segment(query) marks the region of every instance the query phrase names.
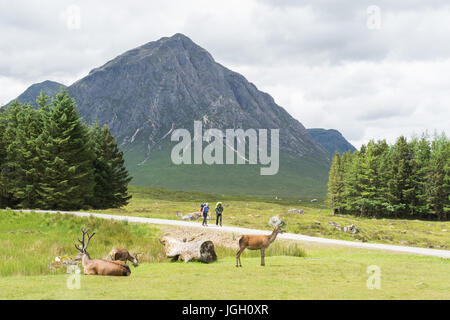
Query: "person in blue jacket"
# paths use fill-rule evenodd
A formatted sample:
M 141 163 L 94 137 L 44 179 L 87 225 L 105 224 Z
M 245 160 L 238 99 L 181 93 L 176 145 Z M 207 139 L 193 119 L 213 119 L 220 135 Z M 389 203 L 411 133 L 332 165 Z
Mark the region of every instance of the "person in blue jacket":
M 203 221 L 202 226 L 208 226 L 207 223 L 207 219 L 210 209 L 208 203 L 205 203 L 202 209 L 203 217 Z

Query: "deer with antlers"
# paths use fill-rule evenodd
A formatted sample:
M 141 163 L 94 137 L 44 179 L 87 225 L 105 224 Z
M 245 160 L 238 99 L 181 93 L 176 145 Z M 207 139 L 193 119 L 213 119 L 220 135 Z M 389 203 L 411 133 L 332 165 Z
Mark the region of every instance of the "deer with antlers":
M 270 235 L 243 235 L 239 240 L 239 249 L 236 255 L 236 267 L 242 267 L 241 261 L 240 257 L 242 253 L 246 248 L 250 250 L 260 250 L 261 254 L 261 266 L 265 266 L 265 260 L 264 262 L 265 253 L 265 249 L 267 249 L 271 243 L 275 241 L 276 238 L 279 233 L 283 233 L 286 232 L 280 228 L 285 225 L 283 221 L 282 223 L 276 226 L 273 231 Z
M 126 248 L 116 248 L 114 250 L 113 248 L 109 254 L 109 258 L 112 260 L 119 260 L 125 262 L 129 261 L 134 265 L 132 266 L 137 267 L 139 264 L 138 254 L 135 254 L 133 257 Z
M 87 250 L 90 241 L 95 234 L 94 231 L 90 236 L 88 230 L 82 229 L 82 240 L 78 239 L 81 245 L 82 246 L 75 245 L 76 249 L 80 251 L 79 255 L 81 259 L 84 270 L 84 275 L 98 275 L 121 276 L 128 276 L 132 273 L 130 269 L 123 261 L 111 261 L 99 259 L 91 259 L 91 258 Z M 85 241 L 85 237 L 87 234 L 87 244 Z

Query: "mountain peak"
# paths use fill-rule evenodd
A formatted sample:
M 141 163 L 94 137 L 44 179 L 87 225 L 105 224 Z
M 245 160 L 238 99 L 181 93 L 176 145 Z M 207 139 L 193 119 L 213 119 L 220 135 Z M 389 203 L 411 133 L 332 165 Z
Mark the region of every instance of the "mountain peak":
M 190 39 L 190 38 L 185 35 L 181 33 L 177 33 L 169 37 L 161 37 L 160 39 L 153 41 L 151 41 L 145 44 L 134 49 L 130 50 L 131 51 L 138 49 L 147 49 L 154 48 L 156 44 L 156 46 L 160 46 L 164 44 L 171 43 L 177 43 L 181 42 L 185 44 L 197 45 Z
M 32 105 L 36 105 L 35 101 L 37 96 L 41 93 L 39 92 L 44 91 L 47 96 L 53 97 L 60 91 L 61 87 L 66 87 L 65 85 L 54 81 L 46 80 L 39 83 L 33 84 L 29 87 L 21 94 L 16 98 L 20 103 L 31 103 Z M 8 105 L 13 101 L 11 101 L 6 105 Z
M 167 65 L 174 62 L 183 63 L 181 60 L 192 60 L 192 59 L 209 61 L 211 63 L 215 63 L 213 57 L 204 49 L 196 44 L 188 37 L 181 33 L 177 33 L 170 37 L 163 37 L 155 41 L 152 41 L 133 49 L 129 50 L 109 61 L 101 67 L 95 68 L 90 71 L 89 76 L 99 71 L 103 71 L 108 68 L 115 67 L 136 65 L 141 63 L 150 64 L 161 63 L 164 59 Z
M 171 37 L 169 38 L 171 39 L 178 40 L 189 41 L 193 42 L 192 41 L 190 38 L 185 35 L 181 33 L 177 33 L 175 34 Z
M 354 152 L 356 149 L 351 143 L 347 141 L 343 135 L 337 130 L 333 129 L 313 128 L 307 129 L 307 130 L 314 140 L 322 146 L 326 150 L 327 150 L 330 155 L 333 155 L 336 151 L 341 154 L 347 151 Z

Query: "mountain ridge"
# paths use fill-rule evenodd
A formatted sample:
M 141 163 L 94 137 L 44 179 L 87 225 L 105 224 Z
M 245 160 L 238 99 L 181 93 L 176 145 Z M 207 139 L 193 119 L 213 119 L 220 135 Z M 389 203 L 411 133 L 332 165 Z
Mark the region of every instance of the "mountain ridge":
M 56 93 L 60 91 L 61 87 L 66 88 L 64 84 L 50 80 L 46 80 L 41 82 L 32 84 L 21 94 L 17 97 L 6 104 L 6 106 L 10 105 L 14 100 L 18 100 L 21 103 L 31 103 L 32 105 L 36 105 L 35 99 L 38 97 L 42 89 L 49 97 L 55 97 Z

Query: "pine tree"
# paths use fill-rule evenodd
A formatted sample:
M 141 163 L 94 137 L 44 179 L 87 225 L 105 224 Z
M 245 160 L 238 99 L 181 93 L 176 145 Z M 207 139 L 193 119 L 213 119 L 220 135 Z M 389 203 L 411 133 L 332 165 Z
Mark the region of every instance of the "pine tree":
M 37 189 L 39 178 L 39 169 L 40 161 L 36 144 L 36 138 L 40 135 L 42 127 L 41 125 L 40 112 L 28 104 L 23 105 L 15 104 L 13 113 L 14 121 L 9 122 L 6 131 L 9 138 L 7 151 L 7 162 L 10 169 L 8 186 L 10 192 L 15 200 L 17 206 L 23 208 L 34 208 L 38 197 Z
M 382 215 L 388 215 L 393 212 L 386 211 L 386 206 L 389 206 L 388 199 L 389 188 L 388 183 L 390 176 L 390 161 L 391 149 L 385 140 L 381 140 L 376 144 L 377 166 L 377 192 L 375 196 L 375 200 L 376 210 L 377 214 Z
M 95 183 L 93 191 L 93 196 L 90 200 L 90 204 L 93 208 L 100 209 L 107 207 L 107 179 L 108 174 L 109 174 L 106 162 L 103 158 L 102 155 L 100 143 L 101 137 L 101 132 L 98 121 L 89 129 L 89 144 L 92 151 L 94 155 L 93 163 L 94 175 L 94 181 Z
M 412 174 L 411 178 L 414 186 L 414 194 L 413 201 L 411 204 L 411 208 L 415 215 L 425 218 L 429 213 L 430 210 L 428 201 L 427 188 L 427 179 L 429 172 L 429 165 L 431 154 L 431 149 L 430 144 L 426 136 L 422 136 L 420 140 L 416 138 L 411 141 L 411 143 L 413 150 L 414 156 L 412 164 Z
M 14 208 L 18 201 L 14 196 L 15 185 L 14 187 L 15 179 L 15 171 L 18 165 L 14 156 L 17 145 L 17 138 L 16 140 L 17 131 L 20 121 L 20 113 L 22 106 L 16 99 L 7 107 L 6 112 L 6 124 L 5 129 L 3 135 L 3 142 L 5 146 L 5 156 L 4 161 L 3 176 L 4 182 L 3 187 L 6 192 L 5 196 L 8 200 L 8 205 Z
M 81 124 L 81 120 L 76 110 L 75 101 L 70 97 L 65 89 L 61 89 L 52 102 L 52 106 L 44 117 L 43 131 L 38 140 L 40 148 L 40 157 L 44 167 L 45 181 L 40 182 L 40 197 L 39 206 L 43 208 L 62 209 L 69 210 L 82 208 L 93 197 L 94 178 L 92 164 L 94 155 L 89 147 L 87 130 L 85 125 Z
M 47 96 L 43 90 L 41 90 L 40 94 L 36 99 L 36 103 L 38 107 L 38 109 L 45 113 L 49 112 L 51 107 L 50 98 L 48 95 Z
M 351 179 L 349 178 L 351 175 L 353 163 L 353 159 L 357 156 L 357 151 L 353 154 L 349 151 L 343 153 L 340 159 L 340 164 L 342 179 L 343 188 L 342 193 L 341 205 L 340 212 L 343 213 L 351 213 L 350 207 L 350 203 L 349 198 L 352 193 L 351 193 L 349 184 Z
M 361 171 L 361 160 L 364 158 L 366 150 L 366 146 L 362 145 L 359 151 L 355 151 L 348 160 L 343 167 L 344 169 L 343 179 L 344 181 L 344 190 L 343 194 L 345 199 L 344 202 L 344 207 L 347 213 L 356 214 L 361 214 L 360 206 L 361 200 L 361 193 L 360 186 L 359 175 Z
M 343 202 L 342 202 L 344 186 L 341 164 L 341 158 L 338 152 L 336 152 L 333 157 L 332 165 L 330 169 L 328 185 L 328 198 L 330 205 L 331 209 L 335 212 L 341 212 L 343 206 Z
M 92 199 L 92 205 L 97 208 L 114 208 L 126 205 L 131 198 L 128 194 L 128 184 L 131 180 L 124 165 L 123 153 L 118 149 L 117 144 L 106 125 L 100 130 L 97 122 L 90 132 L 91 140 L 91 146 L 96 154 L 96 158 L 94 162 L 95 174 L 95 181 L 94 196 Z
M 447 220 L 448 214 L 450 207 L 449 197 L 450 197 L 449 171 L 450 153 L 450 142 L 446 136 L 443 134 L 440 136 L 436 136 L 433 141 L 431 147 L 431 155 L 429 165 L 429 171 L 427 185 L 429 206 L 433 215 L 440 220 Z
M 10 201 L 9 200 L 9 193 L 7 192 L 6 167 L 6 143 L 5 132 L 7 124 L 7 110 L 3 106 L 0 110 L 0 209 L 8 206 Z
M 410 146 L 405 137 L 402 136 L 397 139 L 392 151 L 390 160 L 390 177 L 388 183 L 388 199 L 395 216 L 404 216 L 411 213 L 410 209 L 410 204 L 413 203 L 414 193 L 414 186 L 412 180 L 412 170 L 411 161 L 413 157 Z
M 367 146 L 367 150 L 361 157 L 360 162 L 360 166 L 358 178 L 358 189 L 360 190 L 361 196 L 359 202 L 359 208 L 362 215 L 370 215 L 376 213 L 376 204 L 375 200 L 377 196 L 377 186 L 378 182 L 377 177 L 377 157 L 375 153 L 375 141 L 370 141 Z
M 386 141 L 380 141 L 376 142 L 372 140 L 368 144 L 365 153 L 361 155 L 358 179 L 358 185 L 361 195 L 359 202 L 359 208 L 362 215 L 377 216 L 382 210 L 385 197 L 384 190 L 386 190 L 384 176 L 385 178 L 385 167 L 383 161 L 383 159 L 386 155 L 388 148 Z

